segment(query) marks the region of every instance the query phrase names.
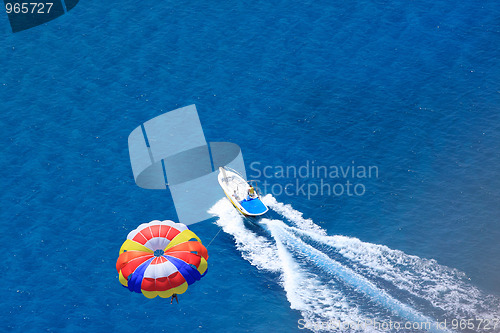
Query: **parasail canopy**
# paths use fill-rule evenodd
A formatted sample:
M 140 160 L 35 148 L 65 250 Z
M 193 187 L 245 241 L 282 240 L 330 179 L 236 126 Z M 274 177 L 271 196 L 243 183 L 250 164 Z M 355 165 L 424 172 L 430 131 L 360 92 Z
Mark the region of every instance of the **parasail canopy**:
M 161 297 L 166 298 L 176 294 L 182 294 L 187 290 L 188 286 L 199 280 L 206 274 L 208 254 L 197 235 L 190 230 L 186 225 L 168 220 L 164 221 L 155 220 L 141 225 L 129 233 L 121 248 L 116 265 L 120 283 L 131 291 L 144 294 L 147 298 Z

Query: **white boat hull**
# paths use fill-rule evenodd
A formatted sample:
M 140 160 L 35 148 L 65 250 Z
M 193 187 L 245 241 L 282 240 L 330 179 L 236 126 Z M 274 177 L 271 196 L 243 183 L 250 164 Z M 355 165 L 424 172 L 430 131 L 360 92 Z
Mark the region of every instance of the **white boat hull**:
M 245 179 L 235 172 L 219 167 L 218 181 L 221 187 L 224 191 L 227 197 L 236 208 L 245 216 L 259 216 L 265 214 L 268 210 L 257 194 L 253 197 L 249 197 L 249 192 L 250 186 Z

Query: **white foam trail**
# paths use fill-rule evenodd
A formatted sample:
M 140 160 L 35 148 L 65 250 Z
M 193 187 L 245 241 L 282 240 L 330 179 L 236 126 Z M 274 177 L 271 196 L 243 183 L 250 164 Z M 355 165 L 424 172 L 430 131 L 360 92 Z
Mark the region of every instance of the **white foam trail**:
M 278 203 L 274 197 L 266 195 L 266 204 L 298 228 L 286 227 L 298 235 L 305 235 L 317 242 L 333 247 L 346 258 L 356 263 L 357 271 L 361 273 L 367 273 L 390 282 L 395 286 L 427 301 L 435 307 L 443 310 L 457 318 L 474 318 L 491 319 L 498 318 L 500 311 L 498 307 L 499 302 L 491 296 L 485 294 L 469 283 L 465 273 L 439 264 L 434 260 L 406 254 L 402 251 L 389 249 L 387 246 L 363 242 L 356 238 L 341 236 L 327 236 L 326 232 L 317 225 L 311 219 L 305 220 L 300 213 L 291 206 Z M 318 233 L 318 227 L 322 231 Z
M 261 199 L 267 206 L 281 215 L 287 219 L 300 229 L 312 231 L 322 235 L 327 235 L 326 231 L 319 226 L 314 223 L 311 219 L 303 219 L 303 213 L 293 209 L 291 205 L 278 202 L 271 194 L 268 194 Z
M 448 267 L 440 265 L 434 260 L 425 259 L 396 250 L 392 250 L 386 246 L 362 242 L 356 238 L 341 236 L 325 236 L 291 227 L 287 227 L 290 231 L 307 236 L 318 242 L 332 247 L 338 250 L 343 256 L 356 263 L 359 272 L 368 273 L 390 282 L 398 288 L 409 292 L 415 296 L 425 299 L 435 307 L 439 308 L 456 317 L 479 318 L 494 318 L 498 309 L 491 308 L 491 304 L 496 304 L 492 296 L 486 295 L 468 282 L 464 273 Z
M 289 233 L 285 229 L 286 225 L 282 221 L 274 220 L 262 220 L 267 225 L 273 237 L 285 243 L 294 250 L 302 253 L 310 260 L 320 267 L 326 272 L 340 279 L 352 287 L 368 296 L 372 300 L 376 301 L 380 305 L 385 307 L 392 311 L 402 318 L 412 322 L 425 323 L 430 323 L 430 332 L 444 332 L 444 330 L 438 330 L 434 320 L 420 313 L 416 310 L 392 297 L 384 291 L 362 276 L 358 274 L 349 268 L 344 266 L 335 260 Z
M 259 236 L 247 229 L 244 225 L 242 216 L 225 197 L 214 205 L 208 212 L 213 215 L 218 217 L 216 224 L 220 226 L 227 233 L 234 237 L 237 249 L 241 251 L 242 257 L 248 261 L 259 269 L 277 272 L 281 271 L 281 267 L 278 256 L 276 246 L 264 237 Z
M 326 283 L 319 280 L 318 276 L 308 271 L 292 258 L 291 253 L 287 250 L 279 236 L 275 235 L 276 244 L 278 253 L 282 267 L 282 272 L 281 281 L 291 308 L 300 311 L 304 319 L 303 326 L 317 332 L 328 330 L 328 325 L 333 328 L 336 322 L 337 326 L 349 324 L 353 326 L 351 331 L 361 330 L 365 332 L 377 332 L 372 326 L 360 325 L 356 323 L 362 323 L 373 322 L 373 319 L 362 315 L 356 306 L 343 295 L 333 283 Z

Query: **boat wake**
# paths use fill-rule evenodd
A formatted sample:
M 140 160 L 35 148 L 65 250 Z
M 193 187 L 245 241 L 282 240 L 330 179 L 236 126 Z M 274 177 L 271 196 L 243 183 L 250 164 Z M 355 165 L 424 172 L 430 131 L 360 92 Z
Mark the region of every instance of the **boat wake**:
M 333 331 L 352 332 L 414 332 L 418 331 L 441 332 L 500 332 L 498 299 L 484 293 L 470 283 L 464 273 L 438 264 L 435 260 L 424 259 L 380 245 L 363 242 L 356 238 L 341 236 L 328 236 L 325 230 L 288 205 L 280 203 L 271 195 L 263 197 L 263 201 L 280 219 L 262 219 L 258 222 L 267 232 L 266 236 L 258 235 L 245 226 L 244 219 L 225 197 L 208 211 L 217 218 L 216 223 L 227 233 L 233 236 L 237 247 L 243 258 L 259 269 L 278 273 L 291 308 L 300 311 L 302 318 L 298 324 L 298 328 L 307 328 L 315 332 Z

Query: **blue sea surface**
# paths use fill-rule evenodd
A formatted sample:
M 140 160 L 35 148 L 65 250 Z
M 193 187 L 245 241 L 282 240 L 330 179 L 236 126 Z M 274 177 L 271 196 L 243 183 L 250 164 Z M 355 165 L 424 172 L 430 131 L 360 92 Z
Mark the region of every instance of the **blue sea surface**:
M 227 141 L 240 145 L 250 176 L 256 173 L 249 168 L 253 161 L 262 166 L 302 166 L 308 162 L 328 166 L 377 166 L 379 176 L 360 180 L 366 188 L 364 195 L 274 195 L 278 201 L 290 205 L 332 235 L 345 235 L 431 260 L 465 273 L 473 285 L 489 296 L 500 297 L 500 5 L 499 1 L 438 2 L 434 1 L 292 1 L 214 2 L 200 1 L 120 2 L 112 1 L 81 1 L 70 13 L 41 26 L 12 35 L 6 15 L 1 19 L 0 130 L 0 222 L 4 263 L 0 328 L 2 332 L 175 332 L 297 332 L 301 312 L 291 308 L 278 273 L 262 271 L 243 259 L 230 234 L 222 232 L 209 244 L 209 273 L 180 296 L 178 305 L 161 298 L 149 299 L 121 287 L 115 267 L 118 252 L 129 231 L 150 220 L 178 219 L 169 192 L 145 190 L 135 186 L 126 141 L 131 130 L 161 113 L 195 103 L 208 142 Z M 212 220 L 191 226 L 207 245 L 220 229 Z M 268 181 L 284 186 L 293 179 L 274 177 Z

